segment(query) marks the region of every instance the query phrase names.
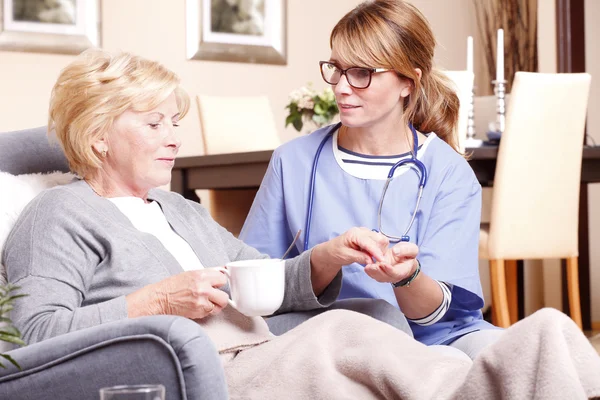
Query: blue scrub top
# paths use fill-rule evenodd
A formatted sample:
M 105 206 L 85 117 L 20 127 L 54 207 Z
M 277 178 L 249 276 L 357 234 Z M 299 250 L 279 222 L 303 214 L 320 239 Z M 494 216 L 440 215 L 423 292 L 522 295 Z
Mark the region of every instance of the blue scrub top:
M 417 215 L 409 236 L 419 247 L 418 259 L 422 267 L 422 271 L 432 278 L 452 284 L 452 301 L 448 311 L 441 320 L 431 326 L 420 326 L 409 321 L 416 339 L 425 344 L 446 344 L 467 333 L 494 327 L 482 319 L 483 298 L 478 267 L 478 250 L 481 210 L 481 187 L 467 161 L 433 133 L 419 151 L 417 156 L 427 168 L 428 178 Z M 281 257 L 298 230 L 304 230 L 294 249 L 295 255 L 303 251 L 310 179 L 314 156 L 321 141 L 333 128 L 327 127 L 290 141 L 275 150 L 264 178 L 240 235 L 246 243 L 273 257 Z M 361 179 L 344 170 L 335 156 L 336 143 L 330 136 L 320 155 L 315 183 L 313 211 L 309 248 L 338 236 L 353 227 L 377 228 L 377 210 L 385 179 Z M 387 191 L 382 214 L 383 231 L 399 237 L 406 228 L 415 206 L 419 180 L 419 175 L 413 170 L 408 169 L 403 173 L 397 172 Z M 342 289 L 339 298 L 380 298 L 398 307 L 392 286 L 388 283 L 379 283 L 364 273 L 364 266 L 356 263 L 343 267 Z

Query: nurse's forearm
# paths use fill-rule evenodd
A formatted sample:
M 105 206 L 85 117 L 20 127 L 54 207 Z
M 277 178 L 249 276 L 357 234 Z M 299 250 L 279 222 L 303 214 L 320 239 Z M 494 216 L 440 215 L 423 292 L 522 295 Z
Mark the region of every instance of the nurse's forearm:
M 408 287 L 402 287 L 394 288 L 395 295 L 398 303 L 405 316 L 410 319 L 420 319 L 429 315 L 437 309 L 441 304 L 443 300 L 443 293 L 438 282 L 428 276 L 421 271 Z
M 314 293 L 317 297 L 324 291 L 333 280 L 342 268 L 342 265 L 336 265 L 324 244 L 315 246 L 311 254 L 311 281 Z

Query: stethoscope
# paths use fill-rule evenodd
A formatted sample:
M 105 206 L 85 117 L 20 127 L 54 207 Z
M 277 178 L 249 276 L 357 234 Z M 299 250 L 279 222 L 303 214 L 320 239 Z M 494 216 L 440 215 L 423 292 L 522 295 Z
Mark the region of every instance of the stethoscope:
M 417 159 L 418 143 L 418 138 L 416 130 L 410 122 L 409 124 L 413 137 L 413 146 L 412 157 L 398 161 L 391 167 L 384 185 L 379 203 L 377 216 L 378 230 L 381 234 L 385 235 L 392 243 L 403 242 L 408 242 L 410 239 L 408 233 L 412 227 L 418 211 L 422 195 L 427 179 L 427 171 L 425 166 L 421 161 Z M 416 203 L 409 223 L 403 234 L 400 237 L 385 233 L 382 228 L 382 223 L 381 216 L 386 192 L 397 168 L 410 164 L 414 165 L 419 173 L 419 188 Z M 321 142 L 314 157 L 309 185 L 308 204 L 306 221 L 305 226 L 304 251 L 308 250 L 309 238 L 315 190 L 315 184 L 318 161 L 323 148 L 326 143 L 341 126 L 343 124 L 339 123 L 331 127 Z

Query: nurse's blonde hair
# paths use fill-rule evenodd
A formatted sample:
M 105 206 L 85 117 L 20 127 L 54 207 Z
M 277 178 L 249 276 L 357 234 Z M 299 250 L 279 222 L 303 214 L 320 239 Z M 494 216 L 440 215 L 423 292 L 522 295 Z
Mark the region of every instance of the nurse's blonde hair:
M 136 111 L 147 111 L 153 109 L 175 92 L 180 119 L 188 112 L 190 100 L 188 95 L 180 86 L 180 80 L 177 75 L 159 63 L 124 52 L 110 52 L 99 49 L 91 49 L 83 52 L 61 72 L 52 90 L 49 109 L 48 132 L 54 131 L 66 156 L 71 170 L 82 177 L 92 173 L 101 166 L 102 158 L 93 148 L 93 144 L 111 130 L 115 119 L 128 109 Z
M 339 55 L 339 61 L 346 65 L 376 68 L 388 68 L 411 80 L 414 86 L 404 105 L 405 123 L 412 122 L 416 129 L 425 133 L 434 132 L 458 152 L 458 142 L 455 132 L 458 123 L 459 99 L 452 87 L 451 81 L 440 71 L 433 66 L 434 49 L 436 44 L 435 38 L 428 22 L 422 13 L 410 3 L 400 0 L 373 0 L 363 2 L 343 17 L 335 26 L 330 37 L 330 45 Z M 415 70 L 417 67 L 423 72 L 420 80 Z

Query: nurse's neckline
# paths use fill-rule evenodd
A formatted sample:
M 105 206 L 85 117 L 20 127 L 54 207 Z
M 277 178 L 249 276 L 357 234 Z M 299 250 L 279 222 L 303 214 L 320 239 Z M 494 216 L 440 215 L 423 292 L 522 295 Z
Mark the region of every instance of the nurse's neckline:
M 341 137 L 344 136 L 347 131 L 347 127 L 340 124 L 337 134 L 337 140 L 336 147 L 341 151 L 348 154 L 364 158 L 375 159 L 385 159 L 400 158 L 405 157 L 411 154 L 411 151 L 407 151 L 399 154 L 384 154 L 386 155 L 364 153 L 349 149 L 341 145 L 340 142 Z M 418 151 L 421 149 L 425 141 L 429 136 L 418 131 L 417 130 L 417 134 L 419 139 Z

